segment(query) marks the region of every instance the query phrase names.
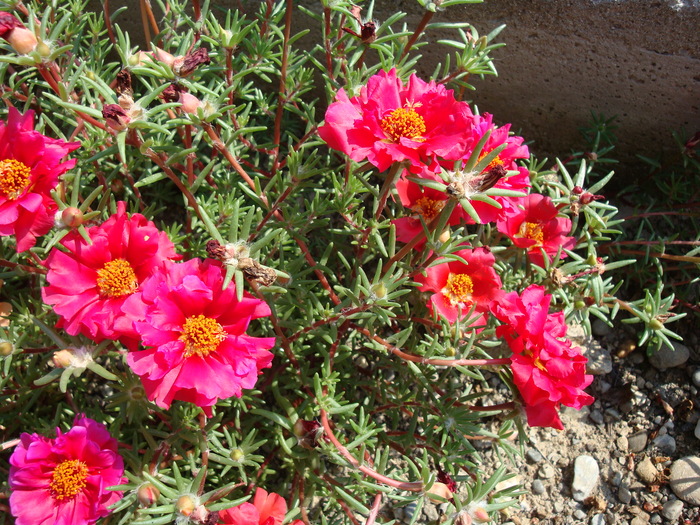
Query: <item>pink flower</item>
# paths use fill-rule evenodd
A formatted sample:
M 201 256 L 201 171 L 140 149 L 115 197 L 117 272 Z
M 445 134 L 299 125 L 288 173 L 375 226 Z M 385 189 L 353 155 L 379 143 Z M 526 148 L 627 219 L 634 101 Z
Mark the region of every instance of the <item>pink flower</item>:
M 47 137 L 34 130 L 32 110 L 23 115 L 14 108 L 9 108 L 7 123 L 0 122 L 0 236 L 15 235 L 18 252 L 26 251 L 36 244 L 36 238 L 49 232 L 53 225 L 54 215 L 57 207 L 49 193 L 58 185 L 58 177 L 75 165 L 76 159 L 61 162 L 66 155 L 80 146 L 78 142 L 69 143 Z
M 268 493 L 264 489 L 258 488 L 252 504 L 247 502 L 232 508 L 219 511 L 219 515 L 220 523 L 227 525 L 281 525 L 287 510 L 287 505 L 285 500 L 280 495 L 273 493 Z M 303 525 L 302 520 L 296 520 L 290 525 Z
M 504 324 L 498 327 L 496 333 L 498 337 L 504 337 L 514 354 L 510 359 L 514 382 L 523 399 L 529 425 L 534 426 L 549 426 L 559 429 L 563 428 L 557 413 L 558 407 L 562 404 L 578 409 L 592 403 L 594 399 L 583 391 L 593 380 L 593 376 L 585 373 L 587 359 L 564 337 L 567 331 L 563 312 L 549 313 L 551 297 L 542 286 L 531 285 L 519 295 L 515 292 L 507 293 L 492 304 L 492 312 Z
M 467 264 L 459 261 L 451 261 L 429 267 L 426 276 L 417 276 L 417 281 L 421 283 L 420 290 L 434 292 L 428 305 L 431 310 L 440 314 L 451 323 L 465 318 L 474 305 L 476 314 L 482 314 L 489 310 L 490 304 L 501 295 L 501 282 L 493 267 L 495 259 L 492 253 L 487 248 L 481 247 L 474 249 L 464 249 L 453 253 L 465 260 Z
M 58 325 L 72 335 L 82 334 L 96 342 L 107 340 L 120 340 L 126 345 L 135 349 L 139 335 L 133 329 L 132 320 L 124 316 L 122 306 L 127 298 L 138 290 L 141 283 L 149 276 L 153 269 L 167 259 L 178 258 L 174 246 L 165 233 L 158 230 L 154 223 L 137 213 L 127 216 L 125 202 L 118 202 L 117 212 L 102 224 L 86 229 L 93 244 L 88 244 L 78 232 L 71 232 L 62 239 L 61 244 L 67 249 L 66 253 L 54 247 L 46 260 L 48 285 L 41 291 L 45 304 L 53 305 L 55 311 L 61 318 Z
M 51 439 L 35 434 L 22 433 L 20 442 L 10 458 L 10 506 L 17 525 L 58 525 L 91 524 L 110 513 L 107 507 L 122 499 L 122 492 L 107 490 L 108 487 L 125 483 L 123 461 L 117 452 L 117 440 L 111 437 L 104 425 L 79 414 L 75 419 L 73 427 L 65 434 L 58 428 L 56 438 Z
M 161 407 L 168 408 L 174 399 L 194 403 L 211 416 L 211 408 L 218 400 L 241 395 L 243 389 L 253 388 L 261 369 L 269 367 L 273 356 L 268 350 L 274 345 L 275 338 L 261 338 L 249 336 L 245 333 L 251 320 L 270 315 L 271 311 L 266 303 L 246 293 L 239 303 L 234 283 L 222 290 L 224 277 L 220 263 L 208 260 L 193 259 L 179 264 L 167 261 L 140 285 L 139 291 L 126 299 L 123 309 L 134 321 L 134 327 L 146 349 L 129 353 L 126 360 L 134 372 L 140 376 L 149 399 Z
M 383 172 L 395 162 L 409 161 L 415 171 L 422 164 L 437 166 L 436 159 L 455 160 L 461 158 L 472 139 L 469 132 L 472 113 L 467 103 L 456 101 L 452 91 L 433 81 L 427 83 L 412 74 L 405 86 L 394 70 L 381 71 L 369 79 L 367 85 L 362 87 L 358 96 L 349 98 L 344 89 L 338 91 L 335 102 L 330 105 L 325 116 L 326 123 L 317 130 L 330 147 L 345 153 L 357 162 L 368 161 Z
M 559 249 L 574 249 L 576 242 L 575 238 L 567 235 L 571 229 L 571 221 L 567 218 L 558 216 L 558 211 L 550 198 L 539 194 L 532 194 L 521 200 L 522 209 L 516 208 L 507 211 L 504 217 L 497 222 L 497 227 L 499 231 L 506 234 L 517 247 L 526 249 L 530 260 L 541 267 L 545 266 L 542 248 L 550 261 Z M 566 253 L 562 251 L 561 258 L 567 257 Z

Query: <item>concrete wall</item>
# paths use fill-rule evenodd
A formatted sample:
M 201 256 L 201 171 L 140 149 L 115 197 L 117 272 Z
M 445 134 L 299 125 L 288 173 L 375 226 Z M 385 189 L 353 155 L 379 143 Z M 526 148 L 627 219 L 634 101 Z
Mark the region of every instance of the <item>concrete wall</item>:
M 482 111 L 494 113 L 497 122 L 513 122 L 513 127 L 534 143 L 532 147 L 539 157 L 565 154 L 582 146 L 578 128 L 587 124 L 592 111 L 618 117 L 618 154 L 626 163 L 628 172 L 634 170 L 634 154 L 656 156 L 660 150 L 674 150 L 671 132 L 685 128 L 687 137 L 700 130 L 700 0 L 487 0 L 483 3 L 450 8 L 436 14 L 433 21 L 469 21 L 483 35 L 502 23 L 508 26 L 497 38 L 508 45 L 494 53 L 499 76 L 473 80 L 478 90 L 469 95 Z M 380 20 L 399 10 L 407 12 L 409 27 L 415 27 L 423 12 L 416 0 L 375 0 L 374 17 Z M 133 28 L 135 34 L 142 35 L 138 0 L 111 0 L 112 9 L 125 3 L 132 8 L 117 21 L 123 26 Z M 427 57 L 424 74 L 432 72 L 435 62 L 443 60 L 446 48 L 432 44 L 420 50 Z M 255 9 L 259 2 L 255 0 L 213 0 L 212 5 Z M 427 39 L 434 41 L 448 35 L 429 33 Z M 304 0 L 305 4 L 319 8 L 317 0 Z

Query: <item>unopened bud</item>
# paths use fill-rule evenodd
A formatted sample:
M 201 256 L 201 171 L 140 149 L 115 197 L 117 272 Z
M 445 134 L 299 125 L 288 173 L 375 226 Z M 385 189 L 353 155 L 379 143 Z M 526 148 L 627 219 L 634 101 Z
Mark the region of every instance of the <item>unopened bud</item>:
M 153 56 L 155 59 L 168 65 L 172 67 L 172 66 L 176 58 L 171 54 L 161 49 L 156 47 Z
M 151 483 L 148 482 L 143 484 L 138 488 L 137 493 L 137 497 L 141 505 L 145 507 L 149 507 L 155 503 L 158 499 L 160 495 L 160 491 Z
M 6 38 L 14 50 L 19 54 L 28 54 L 36 48 L 37 44 L 37 39 L 35 34 L 30 30 L 23 27 L 18 27 L 11 31 L 9 35 Z
M 181 105 L 181 110 L 189 114 L 196 114 L 198 109 L 201 105 L 201 101 L 193 95 L 185 92 L 181 92 L 179 96 L 179 101 Z
M 5 357 L 9 356 L 14 351 L 14 347 L 11 342 L 5 341 L 1 343 L 0 344 L 0 356 Z
M 7 39 L 9 33 L 13 31 L 16 27 L 24 27 L 22 23 L 15 16 L 10 13 L 2 11 L 0 14 L 0 38 Z
M 47 58 L 50 57 L 52 51 L 50 46 L 46 43 L 42 41 L 37 44 L 35 49 L 39 55 L 43 58 Z
M 656 318 L 652 318 L 649 323 L 649 327 L 654 330 L 661 330 L 664 326 L 663 322 Z
M 64 349 L 53 353 L 52 359 L 53 363 L 56 368 L 66 368 L 70 366 L 73 360 L 73 352 L 69 349 Z
M 190 516 L 197 506 L 197 502 L 193 496 L 189 495 L 183 495 L 178 498 L 175 506 L 177 511 L 181 514 L 185 516 Z
M 83 224 L 83 212 L 79 209 L 75 207 L 69 207 L 64 209 L 61 213 L 61 220 L 64 225 L 69 228 L 76 228 Z
M 245 454 L 243 450 L 239 448 L 237 448 L 232 450 L 230 454 L 230 458 L 235 461 L 241 461 L 245 456 Z
M 432 485 L 432 486 L 427 493 L 429 499 L 434 503 L 438 504 L 442 503 L 446 500 L 449 501 L 453 496 L 452 492 L 445 483 L 437 482 Z
M 472 509 L 471 513 L 473 520 L 477 523 L 487 523 L 491 520 L 488 512 L 484 509 L 480 507 L 475 507 L 477 508 Z
M 378 299 L 380 299 L 380 300 L 385 298 L 387 294 L 387 289 L 384 283 L 383 282 L 379 282 L 379 283 L 372 285 L 371 290 L 372 294 Z
M 140 401 L 144 399 L 146 394 L 145 393 L 145 389 L 140 385 L 136 385 L 129 389 L 128 393 L 131 400 L 136 401 Z
M 438 238 L 440 242 L 445 243 L 450 239 L 451 232 L 450 232 L 449 228 L 442 232 Z

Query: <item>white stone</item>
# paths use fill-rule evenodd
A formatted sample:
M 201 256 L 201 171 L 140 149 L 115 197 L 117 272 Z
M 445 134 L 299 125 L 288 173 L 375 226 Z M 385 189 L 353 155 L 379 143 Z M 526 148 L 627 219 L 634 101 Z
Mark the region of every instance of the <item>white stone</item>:
M 662 345 L 660 349 L 649 356 L 649 362 L 656 368 L 660 370 L 681 366 L 688 360 L 690 354 L 689 350 L 686 346 L 676 342 L 672 342 L 673 348 L 670 348 L 666 345 Z
M 597 485 L 599 480 L 599 467 L 595 459 L 588 455 L 582 455 L 576 458 L 574 465 L 574 478 L 572 484 L 572 489 L 573 499 L 580 502 L 590 496 Z
M 682 501 L 673 499 L 666 502 L 663 506 L 661 513 L 668 521 L 673 522 L 677 522 L 679 517 L 681 516 L 684 505 Z
M 700 506 L 700 457 L 694 456 L 688 456 L 675 461 L 672 465 L 669 480 L 671 488 L 676 496 L 680 499 L 692 505 Z
M 604 514 L 600 513 L 599 513 L 592 516 L 590 521 L 590 525 L 606 525 L 607 523 L 606 519 Z
M 693 384 L 697 387 L 700 387 L 700 368 L 698 368 L 693 374 L 692 376 L 692 380 Z

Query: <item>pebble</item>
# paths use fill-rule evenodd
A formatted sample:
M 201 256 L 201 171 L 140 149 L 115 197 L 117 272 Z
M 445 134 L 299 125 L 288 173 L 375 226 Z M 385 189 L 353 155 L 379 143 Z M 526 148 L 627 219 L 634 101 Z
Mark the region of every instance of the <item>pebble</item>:
M 592 516 L 590 521 L 590 525 L 606 525 L 607 522 L 604 514 L 600 513 L 599 513 Z
M 671 488 L 678 498 L 691 505 L 700 505 L 700 457 L 694 456 L 688 456 L 675 461 L 672 465 L 669 479 Z
M 585 518 L 586 517 L 586 513 L 583 511 L 579 509 L 575 510 L 572 516 L 579 520 L 581 520 Z
M 661 517 L 657 514 L 653 514 L 650 519 L 649 522 L 649 523 L 656 524 L 660 523 L 663 521 Z
M 618 487 L 621 485 L 622 479 L 622 473 L 618 471 L 615 471 L 612 478 L 611 482 L 614 486 Z
M 698 422 L 695 428 L 694 433 L 695 437 L 698 439 L 700 439 L 700 420 L 698 420 Z
M 538 477 L 542 479 L 549 479 L 554 477 L 556 473 L 555 469 L 551 466 L 546 464 L 541 466 L 537 473 Z
M 632 364 L 637 365 L 638 365 L 644 362 L 644 354 L 641 352 L 634 352 L 628 356 L 628 358 L 631 362 Z
M 590 496 L 598 483 L 599 473 L 599 467 L 595 459 L 588 455 L 582 455 L 577 457 L 574 463 L 574 476 L 572 484 L 572 490 L 573 500 L 581 502 Z
M 643 515 L 639 515 L 641 516 L 637 516 L 630 521 L 630 525 L 645 525 L 649 522 L 648 518 L 643 517 Z
M 682 344 L 676 342 L 672 342 L 673 349 L 663 344 L 660 349 L 649 356 L 649 362 L 656 368 L 660 370 L 681 366 L 688 360 L 690 353 L 688 347 Z
M 598 388 L 601 394 L 603 394 L 609 391 L 612 387 L 612 385 L 608 382 L 601 379 L 598 383 Z
M 606 417 L 614 421 L 618 421 L 622 418 L 621 417 L 620 413 L 615 409 L 611 407 L 606 409 L 605 412 Z
M 646 484 L 650 485 L 656 481 L 658 472 L 655 466 L 649 457 L 645 457 L 636 467 L 635 472 L 638 478 Z
M 621 436 L 616 439 L 616 444 L 618 448 L 621 452 L 625 453 L 627 452 L 629 448 L 629 444 L 628 440 L 626 436 Z
M 610 374 L 613 368 L 612 359 L 609 351 L 607 350 L 595 340 L 586 340 L 582 347 L 582 353 L 588 360 L 586 364 L 586 370 L 588 374 L 598 376 Z
M 526 457 L 533 463 L 540 463 L 544 458 L 542 454 L 535 448 L 533 447 L 534 448 L 529 448 L 526 453 Z
M 684 505 L 682 501 L 674 499 L 666 502 L 663 506 L 661 513 L 664 518 L 671 522 L 677 522 L 682 513 Z
M 669 456 L 674 454 L 676 449 L 676 441 L 671 435 L 667 434 L 663 434 L 658 436 L 653 440 L 653 444 L 658 448 L 662 455 L 666 455 Z
M 600 337 L 608 335 L 612 332 L 613 328 L 606 323 L 600 319 L 595 319 L 591 326 L 592 332 L 595 335 Z
M 628 443 L 629 451 L 633 453 L 638 453 L 642 451 L 646 448 L 648 439 L 647 433 L 643 431 L 633 434 L 628 437 Z
M 620 502 L 626 505 L 630 504 L 632 498 L 631 493 L 626 485 L 621 485 L 618 492 L 618 498 Z
M 601 426 L 604 422 L 604 417 L 602 412 L 598 410 L 593 410 L 590 414 L 589 416 L 591 420 L 595 423 Z
M 695 371 L 692 375 L 692 380 L 693 384 L 697 387 L 700 387 L 700 368 L 699 368 L 695 370 Z
M 563 512 L 564 508 L 564 504 L 562 501 L 558 500 L 553 503 L 553 508 L 556 514 L 560 514 Z
M 533 481 L 532 486 L 532 490 L 534 494 L 540 495 L 545 493 L 546 489 L 543 482 L 541 480 L 537 479 Z

